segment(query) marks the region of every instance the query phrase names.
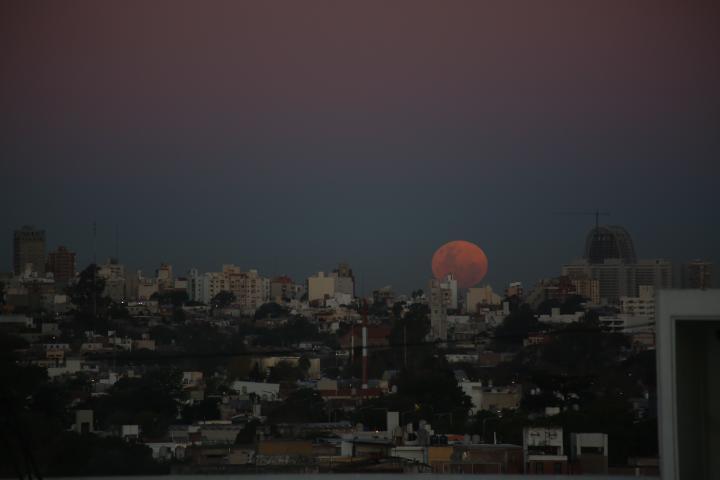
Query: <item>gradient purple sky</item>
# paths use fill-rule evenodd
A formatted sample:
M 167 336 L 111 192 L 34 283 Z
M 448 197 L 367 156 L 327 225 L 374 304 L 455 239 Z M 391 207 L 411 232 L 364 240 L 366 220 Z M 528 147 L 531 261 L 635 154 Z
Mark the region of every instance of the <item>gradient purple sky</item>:
M 601 208 L 613 212 L 607 221 L 629 228 L 641 257 L 666 257 L 678 262 L 700 257 L 720 261 L 720 228 L 717 211 L 720 165 L 720 1 L 369 1 L 319 1 L 107 1 L 5 1 L 0 6 L 0 152 L 2 160 L 1 270 L 10 270 L 12 230 L 28 222 L 47 229 L 49 247 L 65 244 L 79 253 L 82 264 L 91 259 L 91 223 L 98 221 L 98 257 L 113 254 L 115 224 L 121 228 L 121 261 L 149 272 L 161 261 L 172 262 L 180 273 L 192 266 L 210 270 L 231 262 L 269 274 L 288 273 L 298 278 L 348 260 L 368 290 L 390 283 L 402 291 L 425 286 L 433 250 L 448 240 L 465 239 L 481 245 L 490 259 L 487 280 L 496 287 L 516 278 L 528 283 L 559 273 L 560 264 L 579 256 L 591 218 L 554 215 L 559 211 Z

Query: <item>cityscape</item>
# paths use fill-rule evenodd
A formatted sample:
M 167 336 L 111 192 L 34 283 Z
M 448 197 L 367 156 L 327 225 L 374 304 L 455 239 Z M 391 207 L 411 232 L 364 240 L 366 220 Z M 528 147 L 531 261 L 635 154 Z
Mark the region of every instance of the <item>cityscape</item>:
M 357 480 L 404 476 L 446 479 L 459 475 L 512 480 L 538 475 L 566 480 L 720 480 L 720 217 L 717 213 L 720 153 L 720 1 L 434 0 L 2 0 L 0 12 L 0 478 L 116 480 L 251 478 Z
M 364 297 L 357 294 L 354 270 L 346 263 L 303 279 L 263 276 L 261 272 L 226 263 L 216 272 L 174 272 L 172 265 L 161 262 L 153 274 L 128 271 L 117 257 L 77 268 L 75 251 L 67 245 L 48 249 L 45 230 L 26 225 L 14 231 L 12 272 L 2 275 L 3 379 L 11 387 L 3 399 L 12 413 L 2 474 L 63 475 L 186 473 L 521 473 L 657 475 L 659 471 L 657 425 L 655 290 L 674 288 L 709 290 L 713 285 L 713 263 L 695 259 L 681 265 L 677 276 L 668 260 L 638 258 L 631 236 L 624 227 L 597 225 L 588 230 L 583 256 L 558 267 L 557 275 L 529 285 L 511 281 L 502 292 L 480 282 L 489 264 L 482 249 L 469 241 L 447 243 L 433 256 L 434 279 L 406 294 L 383 285 Z M 462 255 L 482 255 L 475 265 Z

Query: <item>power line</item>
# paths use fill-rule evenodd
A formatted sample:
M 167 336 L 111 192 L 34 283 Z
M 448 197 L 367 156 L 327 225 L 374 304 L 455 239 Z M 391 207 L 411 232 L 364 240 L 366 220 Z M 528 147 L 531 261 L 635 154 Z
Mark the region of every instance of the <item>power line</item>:
M 160 352 L 145 354 L 129 354 L 123 355 L 118 359 L 129 362 L 156 362 L 172 360 L 217 358 L 250 357 L 299 356 L 318 353 L 311 350 L 296 348 L 284 348 L 271 350 L 249 350 L 198 352 Z M 368 345 L 366 349 L 374 351 L 396 351 L 401 353 L 408 348 L 417 348 L 436 347 L 453 344 L 458 345 L 464 344 L 468 341 L 458 340 L 452 340 L 440 341 L 431 341 L 391 343 L 387 345 Z M 626 330 L 655 325 L 653 322 L 625 327 L 614 331 L 579 329 L 570 328 L 542 333 L 542 335 L 553 336 L 572 334 L 605 334 L 622 333 Z M 480 334 L 476 336 L 489 340 L 502 339 L 524 339 L 528 335 L 520 334 L 501 334 L 485 335 Z M 108 360 L 118 352 L 115 351 L 107 354 L 97 353 L 87 355 L 83 358 L 89 360 Z M 335 348 L 325 346 L 320 353 L 328 353 L 351 352 L 352 348 L 345 348 L 341 347 Z

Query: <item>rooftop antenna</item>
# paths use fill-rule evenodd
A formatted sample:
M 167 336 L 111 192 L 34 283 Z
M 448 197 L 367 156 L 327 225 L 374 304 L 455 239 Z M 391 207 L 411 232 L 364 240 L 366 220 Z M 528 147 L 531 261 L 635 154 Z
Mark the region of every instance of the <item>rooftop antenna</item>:
M 587 215 L 585 216 L 593 215 L 595 218 L 595 231 L 597 232 L 599 229 L 599 220 L 600 216 L 609 216 L 610 212 L 605 211 L 601 211 L 597 208 L 593 211 L 575 211 L 559 212 L 555 212 L 556 214 L 561 215 Z
M 97 263 L 96 244 L 97 228 L 96 223 L 97 222 L 93 221 L 93 266 L 92 273 L 93 295 L 93 319 L 96 320 L 97 318 L 97 304 L 96 281 Z
M 115 235 L 115 259 L 118 264 L 120 263 L 119 254 L 119 226 L 120 225 L 116 224 Z

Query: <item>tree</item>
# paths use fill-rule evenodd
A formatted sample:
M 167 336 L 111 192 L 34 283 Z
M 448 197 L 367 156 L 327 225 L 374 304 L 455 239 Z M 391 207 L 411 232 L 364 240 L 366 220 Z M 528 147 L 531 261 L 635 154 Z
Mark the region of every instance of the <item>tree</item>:
M 395 320 L 389 338 L 395 359 L 395 366 L 405 365 L 405 357 L 407 357 L 408 366 L 417 365 L 423 362 L 424 359 L 432 355 L 432 345 L 426 344 L 426 339 L 430 329 L 429 309 L 427 305 L 423 304 L 411 304 L 408 310 L 403 317 Z
M 401 318 L 406 302 L 402 301 L 404 302 L 395 302 L 393 305 L 392 309 L 392 313 L 394 318 Z
M 288 315 L 289 311 L 287 309 L 275 302 L 270 302 L 261 305 L 256 311 L 254 317 L 256 319 L 272 318 L 276 318 Z
M 176 418 L 179 402 L 183 395 L 180 383 L 180 372 L 168 369 L 157 369 L 149 371 L 139 378 L 122 378 L 109 389 L 107 396 L 97 398 L 91 405 L 96 412 L 98 422 L 105 427 L 118 427 L 124 424 L 140 424 L 143 434 L 151 438 L 164 435 L 168 427 Z
M 227 307 L 236 301 L 236 297 L 233 292 L 223 290 L 217 293 L 211 300 L 211 307 L 213 311 L 217 309 L 222 309 Z
M 522 347 L 524 338 L 527 338 L 528 334 L 537 331 L 540 327 L 540 323 L 535 316 L 528 304 L 523 304 L 509 314 L 500 326 L 496 328 L 493 343 L 493 348 L 498 351 L 514 350 Z
M 261 373 L 259 367 L 259 363 L 255 362 L 252 367 L 250 371 L 248 376 L 249 380 L 256 382 L 258 382 L 262 381 L 264 377 Z
M 201 401 L 183 407 L 181 414 L 183 421 L 189 424 L 198 421 L 216 420 L 220 418 L 220 413 L 218 407 L 218 398 L 206 398 Z
M 402 370 L 396 380 L 397 393 L 376 398 L 366 402 L 355 411 L 353 420 L 362 423 L 371 428 L 383 428 L 385 421 L 385 411 L 399 411 L 402 423 L 416 422 L 422 419 L 430 421 L 436 431 L 444 433 L 455 431 L 464 431 L 468 412 L 472 405 L 470 399 L 457 384 L 454 374 L 446 362 L 438 358 L 430 357 L 422 365 Z
M 269 380 L 272 382 L 294 382 L 298 380 L 302 380 L 304 377 L 302 370 L 298 367 L 294 366 L 290 363 L 286 361 L 280 361 L 274 366 L 270 368 Z
M 387 305 L 384 301 L 380 300 L 375 302 L 368 308 L 368 314 L 373 317 L 383 318 L 388 316 L 388 309 Z
M 260 421 L 256 419 L 252 419 L 245 425 L 243 429 L 239 431 L 236 437 L 235 444 L 250 444 L 255 442 L 256 436 L 257 428 L 260 424 Z
M 188 302 L 189 298 L 187 291 L 183 289 L 171 289 L 160 292 L 156 292 L 151 295 L 150 300 L 156 300 L 161 305 L 171 305 L 176 308 L 180 307 L 187 302 Z
M 317 422 L 326 421 L 327 417 L 325 402 L 318 391 L 314 389 L 305 388 L 301 388 L 289 394 L 286 400 L 279 405 L 268 414 L 271 423 L 296 422 Z
M 102 295 L 105 288 L 105 280 L 98 275 L 99 269 L 96 264 L 91 264 L 79 274 L 77 281 L 68 288 L 67 291 L 71 301 L 76 307 L 78 313 L 86 319 L 106 318 L 107 310 L 111 302 L 110 298 Z

